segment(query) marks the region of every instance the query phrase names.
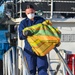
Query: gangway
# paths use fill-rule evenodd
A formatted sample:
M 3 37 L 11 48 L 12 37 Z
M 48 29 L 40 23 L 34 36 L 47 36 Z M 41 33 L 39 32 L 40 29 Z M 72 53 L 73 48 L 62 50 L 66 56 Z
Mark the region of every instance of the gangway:
M 25 57 L 23 56 L 23 52 L 22 48 L 18 47 L 15 49 L 15 47 L 11 47 L 3 56 L 3 75 L 30 75 L 29 72 L 29 71 Z M 61 55 L 57 48 L 55 47 L 54 49 L 58 56 L 61 61 L 66 69 L 66 71 L 70 74 L 68 75 L 73 75 L 71 71 L 67 65 L 65 60 L 64 59 Z M 20 68 L 22 69 L 20 71 L 18 68 L 19 60 L 18 56 L 19 57 L 18 51 L 19 52 L 20 50 L 21 58 L 20 56 L 22 63 Z M 57 75 L 57 73 L 54 73 L 54 75 Z M 49 57 L 48 58 L 49 60 Z M 50 64 L 50 63 L 49 62 L 49 64 Z
M 22 48 L 18 47 L 15 49 L 15 47 L 11 47 L 3 56 L 3 75 L 29 75 L 29 69 L 28 71 L 27 63 L 24 56 L 23 57 L 23 52 Z M 19 60 L 19 56 L 18 52 L 20 52 L 21 58 L 20 56 L 22 64 L 21 65 L 21 70 L 18 69 Z

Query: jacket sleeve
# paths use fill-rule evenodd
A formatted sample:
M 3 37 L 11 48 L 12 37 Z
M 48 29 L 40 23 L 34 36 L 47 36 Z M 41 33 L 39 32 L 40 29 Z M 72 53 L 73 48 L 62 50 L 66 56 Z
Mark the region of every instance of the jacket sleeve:
M 19 36 L 20 40 L 24 40 L 25 39 L 25 35 L 24 37 L 22 30 L 26 27 L 25 26 L 24 24 L 26 23 L 21 22 L 18 29 L 19 31 Z

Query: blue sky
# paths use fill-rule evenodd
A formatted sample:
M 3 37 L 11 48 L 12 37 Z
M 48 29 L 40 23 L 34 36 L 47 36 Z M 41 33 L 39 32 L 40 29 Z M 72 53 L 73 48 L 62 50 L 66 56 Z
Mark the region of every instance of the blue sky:
M 4 7 L 3 3 L 0 7 L 0 11 L 3 12 L 4 11 Z

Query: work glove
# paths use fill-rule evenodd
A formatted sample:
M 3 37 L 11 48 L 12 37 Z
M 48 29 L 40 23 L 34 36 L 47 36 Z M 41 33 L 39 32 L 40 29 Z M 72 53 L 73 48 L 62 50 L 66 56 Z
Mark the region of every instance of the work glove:
M 24 32 L 23 33 L 23 34 L 25 37 L 34 35 L 28 30 Z
M 57 44 L 56 45 L 55 47 L 59 47 L 61 43 L 60 42 Z

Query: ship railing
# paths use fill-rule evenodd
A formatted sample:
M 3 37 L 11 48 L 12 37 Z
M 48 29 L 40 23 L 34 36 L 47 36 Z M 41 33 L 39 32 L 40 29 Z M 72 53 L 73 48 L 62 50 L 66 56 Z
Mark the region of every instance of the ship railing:
M 17 48 L 13 47 L 11 47 L 3 56 L 3 75 L 29 75 L 29 70 L 28 69 L 26 60 L 23 54 L 23 52 L 22 48 L 18 47 Z M 20 63 L 20 67 L 19 65 Z M 20 60 L 20 61 L 19 62 L 19 60 Z
M 26 1 L 33 2 L 50 2 L 52 0 L 20 0 L 24 2 Z
M 61 54 L 57 48 L 55 47 L 54 49 L 57 55 L 65 68 L 65 69 L 68 73 L 69 75 L 73 75 L 73 74 L 66 62 L 66 61 Z
M 21 6 L 22 6 L 22 2 L 27 2 L 25 1 L 30 2 L 47 2 L 48 6 L 50 6 L 50 11 L 45 11 L 43 10 L 44 15 L 43 16 L 43 17 L 48 19 L 52 19 L 53 15 L 53 0 L 20 0 L 17 2 L 15 3 L 19 3 L 20 1 L 20 8 L 19 6 L 20 10 L 20 11 L 16 13 L 19 13 L 21 18 L 22 18 L 22 13 L 25 11 L 22 11 Z M 37 12 L 37 11 L 36 10 L 36 12 Z

